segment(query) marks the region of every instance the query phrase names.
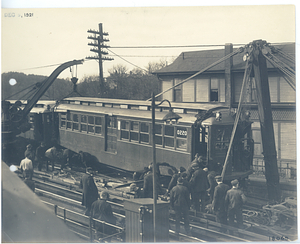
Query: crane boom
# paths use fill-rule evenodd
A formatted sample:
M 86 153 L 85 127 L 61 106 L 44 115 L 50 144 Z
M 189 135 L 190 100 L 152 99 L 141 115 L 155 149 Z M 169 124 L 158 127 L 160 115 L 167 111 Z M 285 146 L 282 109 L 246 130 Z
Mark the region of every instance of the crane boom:
M 83 60 L 75 60 L 71 61 L 64 63 L 55 69 L 49 77 L 45 80 L 43 84 L 33 97 L 32 97 L 23 110 L 23 117 L 26 117 L 30 111 L 34 106 L 47 90 L 55 80 L 62 71 L 71 66 L 84 63 L 83 62 Z

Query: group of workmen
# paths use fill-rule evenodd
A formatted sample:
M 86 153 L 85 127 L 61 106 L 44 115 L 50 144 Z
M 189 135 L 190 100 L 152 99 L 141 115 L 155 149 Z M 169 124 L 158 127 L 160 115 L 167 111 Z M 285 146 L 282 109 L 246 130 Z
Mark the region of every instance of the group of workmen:
M 106 225 L 105 223 L 101 222 L 94 222 L 94 226 L 97 232 L 102 232 L 104 225 L 105 227 L 105 233 L 109 235 L 113 234 L 115 230 L 112 226 L 116 224 L 117 218 L 113 214 L 111 206 L 107 201 L 109 198 L 109 193 L 106 191 L 101 191 L 99 195 L 98 189 L 95 183 L 93 175 L 93 171 L 91 167 L 86 167 L 86 173 L 81 177 L 80 182 L 80 187 L 82 190 L 82 205 L 86 207 L 85 215 L 90 216 L 94 219 L 99 219 L 97 220 L 103 221 L 111 225 Z M 106 238 L 106 241 L 110 241 L 110 238 Z
M 216 174 L 214 171 L 208 172 L 207 163 L 204 157 L 197 155 L 186 172 L 182 166 L 177 174 L 173 176 L 168 188 L 168 192 L 170 193 L 170 203 L 175 212 L 176 220 L 176 233 L 179 233 L 181 216 L 183 216 L 185 225 L 185 229 L 188 234 L 190 233 L 189 220 L 189 211 L 191 204 L 195 211 L 204 212 L 206 205 L 211 206 L 211 209 L 216 215 L 217 222 L 225 225 L 227 224 L 241 228 L 243 225 L 242 209 L 243 205 L 246 201 L 246 198 L 241 189 L 239 189 L 239 181 L 235 179 L 231 181 L 232 189 L 226 184 L 224 184 L 222 176 Z M 223 233 L 227 231 L 222 224 L 220 229 Z M 177 181 L 177 185 L 175 186 L 175 181 Z M 208 202 L 206 199 L 209 197 Z M 235 225 L 235 219 L 237 223 Z
M 61 169 L 68 163 L 69 159 L 68 155 L 69 149 L 63 150 L 58 150 L 56 146 L 49 147 L 51 148 L 46 147 L 46 143 L 41 142 L 39 146 L 34 151 L 32 144 L 28 144 L 24 153 L 24 157 L 21 161 L 19 167 L 23 175 L 24 181 L 34 192 L 35 185 L 34 187 L 34 181 L 32 180 L 34 169 L 35 168 L 40 171 L 45 168 L 47 172 L 50 164 L 52 167 L 52 171 L 54 171 L 54 166 L 56 162 L 60 161 Z
M 241 228 L 243 225 L 242 209 L 243 205 L 246 201 L 246 198 L 241 189 L 239 189 L 239 181 L 235 179 L 231 181 L 232 189 L 226 184 L 224 184 L 221 176 L 216 174 L 214 171 L 208 171 L 206 158 L 196 155 L 194 159 L 187 170 L 183 167 L 180 167 L 179 171 L 173 175 L 165 194 L 170 196 L 170 204 L 175 213 L 175 231 L 178 235 L 180 231 L 180 222 L 183 216 L 185 232 L 190 235 L 189 212 L 190 208 L 197 212 L 205 212 L 205 210 L 209 210 L 216 214 L 216 219 L 221 225 L 220 231 L 224 232 L 228 231 L 222 225 L 229 225 Z M 152 165 L 150 165 L 148 171 L 144 176 L 144 185 L 142 191 L 134 182 L 130 187 L 130 191 L 134 192 L 135 197 L 140 197 L 153 198 L 153 178 Z M 162 192 L 159 181 L 160 173 L 157 169 L 156 196 Z
M 184 222 L 184 227 L 187 234 L 191 234 L 189 219 L 189 212 L 190 208 L 197 212 L 205 212 L 206 206 L 211 206 L 211 210 L 216 214 L 216 219 L 221 225 L 220 231 L 224 232 L 228 231 L 222 226 L 227 224 L 241 228 L 243 225 L 242 208 L 247 199 L 239 187 L 239 181 L 235 179 L 231 181 L 232 188 L 223 183 L 223 178 L 212 171 L 208 171 L 206 158 L 196 155 L 187 170 L 183 167 L 180 167 L 179 171 L 174 173 L 166 191 L 165 194 L 170 196 L 170 204 L 175 213 L 175 231 L 178 235 L 180 231 L 180 222 L 183 216 Z M 86 174 L 83 175 L 80 182 L 80 186 L 83 190 L 82 203 L 86 208 L 85 214 L 92 217 L 112 224 L 116 224 L 116 219 L 113 215 L 110 204 L 105 201 L 110 197 L 108 193 L 104 191 L 99 195 L 97 187 L 94 181 L 92 168 L 86 166 Z M 42 166 L 51 162 L 53 171 L 57 152 L 56 146 L 47 149 L 43 141 L 34 153 L 32 145 L 28 144 L 25 153 L 25 157 L 21 162 L 19 167 L 23 173 L 25 183 L 34 190 L 34 186 L 32 186 L 33 160 L 40 171 Z M 135 198 L 153 198 L 153 168 L 151 163 L 143 175 L 144 184 L 142 189 L 134 183 L 130 185 L 130 190 L 134 195 Z M 159 167 L 157 167 L 156 174 L 157 174 L 156 189 L 156 199 L 163 191 L 160 184 L 160 176 Z

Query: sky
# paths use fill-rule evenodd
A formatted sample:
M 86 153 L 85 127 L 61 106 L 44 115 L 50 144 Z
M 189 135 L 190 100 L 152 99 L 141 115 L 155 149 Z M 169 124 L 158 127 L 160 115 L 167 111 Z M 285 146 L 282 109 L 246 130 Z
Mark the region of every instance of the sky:
M 227 6 L 209 6 L 186 0 L 184 6 L 166 1 L 146 1 L 123 1 L 113 5 L 114 1 L 102 5 L 88 1 L 56 1 L 40 1 L 23 1 L 7 0 L 2 0 L 1 33 L 1 73 L 11 71 L 48 76 L 62 63 L 76 59 L 83 59 L 94 54 L 90 49 L 87 29 L 98 30 L 98 24 L 102 23 L 104 32 L 108 33 L 109 56 L 115 59 L 111 61 L 104 61 L 103 65 L 104 77 L 109 76 L 108 70 L 119 64 L 125 65 L 130 70 L 138 67 L 144 69 L 149 62 L 158 62 L 164 59 L 170 64 L 181 52 L 217 48 L 223 48 L 224 43 L 246 44 L 258 39 L 263 39 L 270 43 L 289 42 L 295 42 L 296 9 L 292 2 L 286 1 L 278 5 L 273 0 L 271 5 L 261 0 L 258 5 L 240 5 L 228 1 Z M 59 78 L 70 78 L 75 74 L 80 79 L 86 76 L 99 74 L 98 62 L 94 60 L 86 60 L 83 65 L 77 65 L 77 72 L 73 71 L 73 75 L 68 68 L 60 74 Z M 187 47 L 193 45 L 204 45 L 207 47 Z M 148 48 L 150 46 L 164 46 L 164 48 Z M 165 46 L 180 46 L 175 48 L 169 48 Z M 128 48 L 130 47 L 144 47 L 142 48 Z M 217 47 L 209 45 L 222 45 Z M 214 1 L 208 3 L 213 5 Z M 45 2 L 42 6 L 40 2 Z

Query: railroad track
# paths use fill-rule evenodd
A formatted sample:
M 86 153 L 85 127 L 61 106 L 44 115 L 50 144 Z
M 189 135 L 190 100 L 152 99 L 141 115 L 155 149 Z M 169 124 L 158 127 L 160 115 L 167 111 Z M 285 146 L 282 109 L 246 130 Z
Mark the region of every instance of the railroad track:
M 189 242 L 195 241 L 199 242 L 224 241 L 241 241 L 245 242 L 256 241 L 268 241 L 271 234 L 273 234 L 268 229 L 254 223 L 246 222 L 243 230 L 228 226 L 225 227 L 230 231 L 231 234 L 219 232 L 221 225 L 214 220 L 215 216 L 207 214 L 201 214 L 196 216 L 192 210 L 190 214 L 191 218 L 192 236 L 188 236 L 180 233 L 179 240 Z M 83 215 L 85 209 L 81 205 L 81 193 L 76 185 L 63 182 L 58 182 L 43 174 L 39 175 L 35 174 L 36 178 L 34 179 L 36 183 L 36 192 L 47 204 L 55 206 L 56 205 L 73 212 Z M 111 202 L 114 213 L 118 218 L 125 218 L 125 214 L 122 202 L 125 197 L 120 194 L 112 195 L 112 200 Z M 170 210 L 170 239 L 175 238 L 174 233 L 174 223 L 173 212 Z M 88 227 L 87 223 L 83 224 L 79 223 L 87 228 Z M 80 235 L 90 236 L 82 233 Z M 259 228 L 260 232 L 256 232 Z M 76 210 L 70 210 L 69 208 L 74 209 Z M 72 221 L 76 223 L 73 219 Z M 264 231 L 260 230 L 264 229 Z

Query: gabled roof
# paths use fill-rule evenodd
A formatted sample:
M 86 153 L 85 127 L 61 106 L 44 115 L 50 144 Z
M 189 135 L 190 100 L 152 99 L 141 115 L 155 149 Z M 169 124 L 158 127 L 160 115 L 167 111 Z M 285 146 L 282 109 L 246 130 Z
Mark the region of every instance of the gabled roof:
M 197 51 L 183 52 L 177 57 L 173 63 L 157 71 L 153 72 L 153 74 L 161 75 L 165 75 L 173 73 L 194 73 L 198 72 L 219 60 L 225 56 L 225 49 L 215 49 L 213 50 L 207 50 Z M 245 63 L 243 60 L 244 52 L 236 54 L 233 58 L 233 64 L 232 71 L 243 70 L 245 67 Z M 295 59 L 295 43 L 288 43 L 290 44 L 272 45 Z M 207 72 L 224 72 L 225 68 L 225 62 L 222 62 L 217 65 L 209 69 Z M 268 68 L 274 68 L 272 64 L 267 61 Z M 288 63 L 294 67 L 295 67 L 295 63 Z M 278 54 L 274 54 L 280 58 Z M 282 61 L 286 62 L 286 59 L 282 60 Z M 232 50 L 237 50 L 237 47 Z

